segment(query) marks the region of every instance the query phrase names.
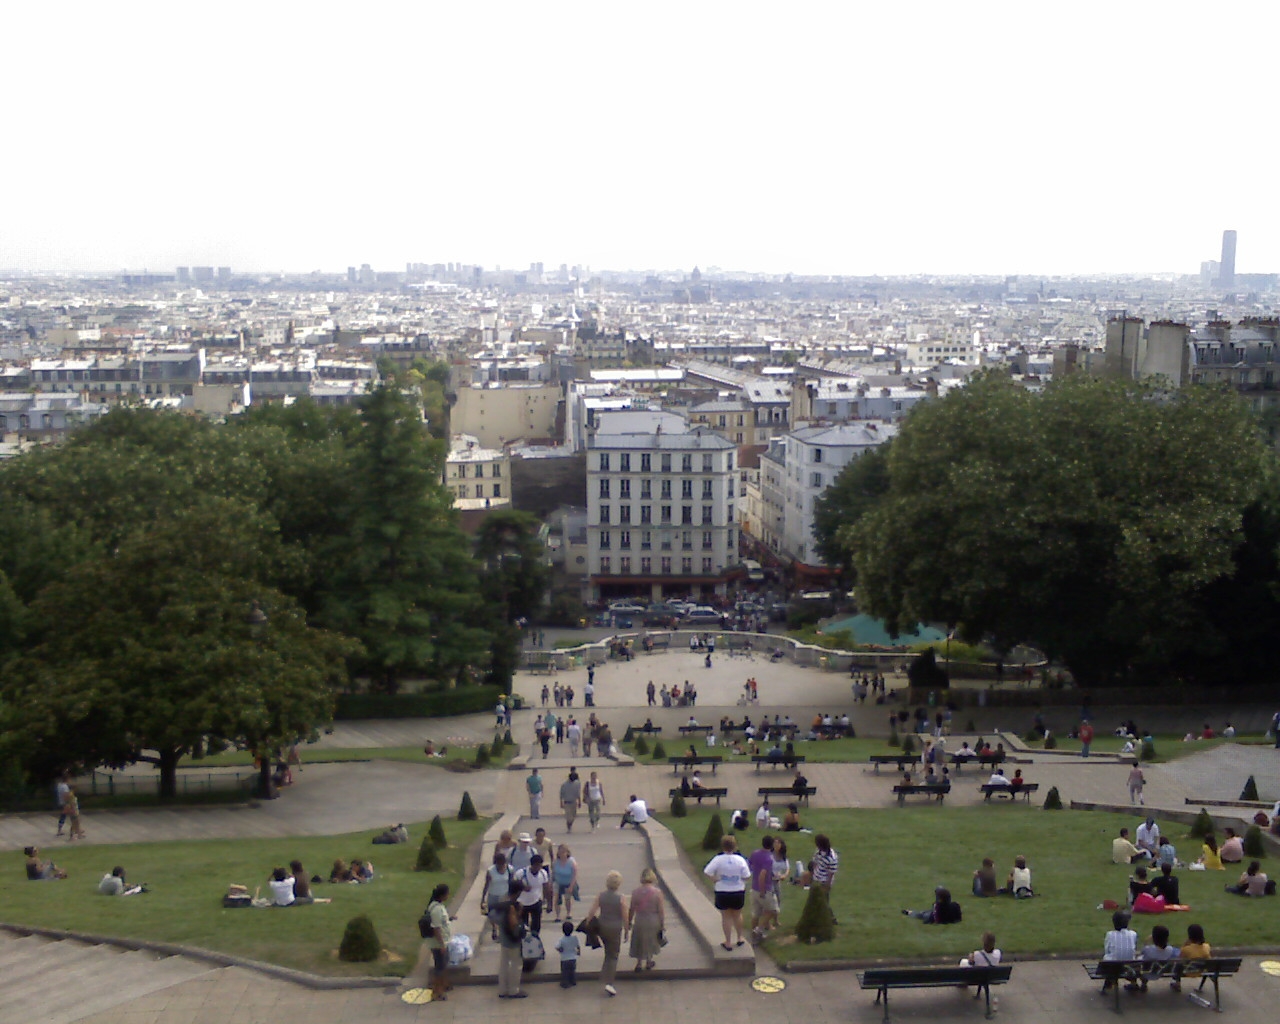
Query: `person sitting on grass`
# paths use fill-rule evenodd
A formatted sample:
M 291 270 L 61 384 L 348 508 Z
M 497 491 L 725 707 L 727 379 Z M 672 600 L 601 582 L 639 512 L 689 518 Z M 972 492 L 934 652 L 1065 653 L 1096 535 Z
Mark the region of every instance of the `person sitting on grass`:
M 39 855 L 39 849 L 34 846 L 28 846 L 23 850 L 26 857 L 26 871 L 28 880 L 60 880 L 67 878 L 67 873 L 51 861 L 41 861 Z
M 1169 837 L 1161 835 L 1158 850 L 1158 858 L 1162 867 L 1167 866 L 1172 868 L 1185 866 L 1178 861 L 1176 849 Z
M 331 883 L 342 883 L 349 882 L 353 880 L 350 868 L 346 864 L 342 859 L 335 859 L 328 881 Z
M 109 874 L 104 875 L 98 886 L 98 892 L 103 895 L 115 896 L 124 895 L 132 895 L 144 890 L 142 886 L 129 886 L 126 880 L 126 870 L 121 866 L 115 866 Z
M 1179 879 L 1172 874 L 1173 869 L 1171 864 L 1162 863 L 1160 867 L 1160 873 L 1151 880 L 1152 894 L 1163 899 L 1166 906 L 1179 905 Z
M 1236 885 L 1229 885 L 1224 888 L 1226 892 L 1238 895 L 1254 897 L 1275 894 L 1276 888 L 1275 882 L 1268 880 L 1267 875 L 1260 870 L 1260 864 L 1259 860 L 1252 860 Z
M 1136 959 L 1137 933 L 1129 927 L 1130 915 L 1127 910 L 1117 910 L 1113 915 L 1113 929 L 1105 934 L 1102 960 L 1107 961 L 1130 961 Z M 1103 992 L 1107 992 L 1116 983 L 1113 977 L 1104 981 Z
M 1027 861 L 1025 855 L 1016 855 L 1014 865 L 1009 874 L 1006 887 L 1001 890 L 1001 894 L 1011 895 L 1018 899 L 1029 898 L 1035 895 L 1032 886 L 1031 871 L 1027 866 Z
M 1222 861 L 1215 837 L 1212 833 L 1205 837 L 1200 858 L 1196 862 L 1203 865 L 1205 870 L 1224 870 Z
M 353 859 L 350 866 L 350 881 L 357 883 L 366 883 L 372 881 L 375 876 L 372 864 L 368 861 L 357 859 Z
M 1180 952 L 1178 948 L 1169 945 L 1169 929 L 1162 925 L 1157 925 L 1152 928 L 1150 942 L 1142 947 L 1139 957 L 1142 961 L 1153 965 L 1153 975 L 1156 971 L 1154 966 L 1169 960 L 1179 958 Z M 1148 985 L 1147 975 L 1138 977 L 1136 985 L 1132 982 L 1126 985 L 1126 989 L 1133 991 L 1136 987 L 1146 992 Z
M 272 906 L 287 907 L 295 903 L 294 879 L 286 871 L 283 867 L 275 867 L 269 880 L 269 885 L 272 891 Z
M 1243 840 L 1228 826 L 1225 830 L 1225 836 L 1219 853 L 1223 864 L 1243 862 Z
M 973 875 L 972 892 L 975 897 L 994 897 L 1000 892 L 992 858 L 984 858 L 980 868 L 975 871 Z
M 1112 858 L 1114 864 L 1130 864 L 1149 859 L 1151 855 L 1149 851 L 1138 849 L 1129 839 L 1129 828 L 1122 828 L 1117 839 L 1113 840 L 1112 849 Z
M 787 805 L 787 810 L 782 823 L 782 831 L 787 832 L 799 832 L 801 828 L 797 805 L 793 803 Z
M 929 909 L 917 911 L 902 910 L 903 915 L 917 918 L 927 924 L 938 924 L 942 925 L 960 923 L 962 919 L 962 914 L 960 905 L 952 899 L 951 894 L 945 887 L 940 886 L 935 889 L 935 903 Z
M 1153 883 L 1148 877 L 1147 867 L 1139 866 L 1135 870 L 1128 883 L 1128 902 L 1132 907 L 1138 896 L 1144 894 L 1155 895 L 1155 888 Z

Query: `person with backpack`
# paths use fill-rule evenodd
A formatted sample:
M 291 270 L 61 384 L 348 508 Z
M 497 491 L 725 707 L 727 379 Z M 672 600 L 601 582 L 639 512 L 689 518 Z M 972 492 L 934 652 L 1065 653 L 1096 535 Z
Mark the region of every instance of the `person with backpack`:
M 445 902 L 449 894 L 448 884 L 440 883 L 433 889 L 430 901 L 419 923 L 420 931 L 432 956 L 431 986 L 433 1001 L 445 1001 L 450 987 L 447 978 L 448 958 L 447 947 L 451 934 L 450 916 Z
M 502 914 L 499 929 L 500 955 L 498 975 L 499 999 L 524 998 L 528 995 L 520 989 L 522 970 L 522 949 L 527 930 L 520 919 L 519 910 L 515 901 L 507 898 L 502 905 Z
M 516 872 L 513 877 L 513 888 L 521 919 L 530 933 L 536 935 L 540 934 L 544 900 L 550 891 L 550 876 L 544 865 L 543 856 L 534 854 L 528 867 Z
M 495 941 L 499 938 L 498 932 L 506 912 L 506 905 L 511 896 L 513 870 L 508 866 L 506 853 L 500 851 L 495 854 L 493 863 L 486 871 L 480 900 L 481 912 L 486 915 L 491 924 L 491 936 Z

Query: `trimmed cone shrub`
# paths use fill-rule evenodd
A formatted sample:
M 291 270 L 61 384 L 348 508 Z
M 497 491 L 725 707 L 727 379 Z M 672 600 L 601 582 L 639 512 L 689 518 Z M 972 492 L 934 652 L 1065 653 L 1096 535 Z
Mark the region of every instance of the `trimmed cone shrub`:
M 909 754 L 914 753 L 916 749 L 916 737 L 912 734 L 908 734 L 902 738 L 901 747 L 903 754 Z
M 1154 741 L 1149 741 L 1143 740 L 1140 749 L 1140 759 L 1144 761 L 1154 761 L 1156 757 L 1156 751 Z
M 482 766 L 488 765 L 491 761 L 491 757 L 489 749 L 486 744 L 482 743 L 477 747 L 475 758 L 475 765 Z
M 721 820 L 719 811 L 712 816 L 709 822 L 701 844 L 704 850 L 713 851 L 719 851 L 724 832 L 723 824 Z
M 504 746 L 512 746 L 514 743 L 511 731 L 508 729 L 504 732 L 503 741 Z
M 1249 826 L 1245 834 L 1243 842 L 1243 855 L 1253 858 L 1261 858 L 1267 856 L 1261 829 L 1257 824 Z
M 647 740 L 642 735 L 634 739 L 634 752 L 636 756 L 644 756 L 648 754 L 650 750 Z
M 671 800 L 670 811 L 673 817 L 682 818 L 687 816 L 688 812 L 686 804 L 683 795 L 678 792 Z
M 442 864 L 437 847 L 429 832 L 422 840 L 415 865 L 415 870 L 437 872 L 442 870 Z
M 1245 784 L 1239 798 L 1242 801 L 1250 801 L 1254 802 L 1259 801 L 1258 791 L 1255 779 L 1251 774 Z
M 433 818 L 429 826 L 428 835 L 437 849 L 444 849 L 447 845 L 447 840 L 441 817 L 437 814 Z
M 475 806 L 468 791 L 464 791 L 457 816 L 457 820 L 462 821 L 472 821 L 477 820 L 478 816 Z
M 1044 750 L 1050 750 L 1057 749 L 1058 744 L 1055 735 L 1050 732 L 1045 734 L 1043 746 Z
M 966 732 L 973 733 L 977 731 L 976 728 L 975 721 L 971 718 L 966 724 Z
M 899 747 L 901 742 L 895 725 L 891 729 L 888 740 L 888 745 L 891 747 Z
M 1043 805 L 1043 809 L 1050 810 L 1059 810 L 1063 809 L 1062 799 L 1056 786 L 1050 789 L 1046 797 Z
M 1216 829 L 1213 820 L 1206 808 L 1202 808 L 1192 825 L 1188 835 L 1192 837 L 1204 838 L 1215 833 Z
M 831 941 L 835 936 L 835 925 L 826 890 L 818 884 L 812 884 L 809 889 L 808 897 L 794 931 L 798 940 L 803 943 Z
M 348 962 L 369 962 L 377 960 L 382 950 L 381 944 L 370 918 L 366 915 L 360 915 L 348 921 L 339 949 L 339 959 Z
M 1025 733 L 1023 737 L 1024 741 L 1029 743 L 1038 741 L 1042 739 L 1042 735 L 1038 729 L 1032 728 Z
M 501 735 L 495 734 L 494 738 L 490 747 L 491 754 L 496 755 L 502 751 L 504 743 Z
M 660 740 L 656 742 L 652 752 L 653 759 L 658 760 L 663 760 L 668 756 L 663 744 Z
M 625 743 L 629 743 L 635 741 L 635 731 L 633 726 L 629 724 L 624 734 L 623 741 Z

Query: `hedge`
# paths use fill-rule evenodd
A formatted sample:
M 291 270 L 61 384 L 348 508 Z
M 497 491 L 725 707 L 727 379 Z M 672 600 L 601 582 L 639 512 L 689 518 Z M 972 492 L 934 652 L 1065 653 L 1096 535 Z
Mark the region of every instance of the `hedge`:
M 336 699 L 335 720 L 344 720 L 441 717 L 491 711 L 495 708 L 503 691 L 501 686 L 494 684 L 483 684 L 421 694 L 339 694 Z

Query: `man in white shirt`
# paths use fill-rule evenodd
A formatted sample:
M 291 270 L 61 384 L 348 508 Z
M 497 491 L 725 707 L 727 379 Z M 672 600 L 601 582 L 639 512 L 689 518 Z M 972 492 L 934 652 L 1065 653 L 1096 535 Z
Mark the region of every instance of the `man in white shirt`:
M 623 828 L 628 824 L 632 824 L 638 827 L 647 822 L 648 816 L 647 806 L 645 801 L 632 794 L 629 799 L 629 803 L 623 815 L 619 828 Z
M 758 828 L 765 829 L 769 827 L 769 822 L 771 815 L 771 810 L 767 798 L 765 798 L 762 804 L 758 809 L 755 816 L 756 824 Z
M 1136 832 L 1136 845 L 1139 849 L 1148 851 L 1153 857 L 1158 853 L 1161 833 L 1158 825 L 1152 816 L 1148 816 L 1143 824 L 1139 825 Z
M 994 786 L 1009 786 L 1009 781 L 1000 768 L 996 767 L 988 780 L 987 785 Z
M 544 867 L 542 855 L 534 854 L 528 867 L 517 872 L 513 878 L 513 885 L 518 891 L 516 900 L 521 920 L 533 934 L 539 934 L 540 930 L 544 899 L 550 887 L 550 874 Z

